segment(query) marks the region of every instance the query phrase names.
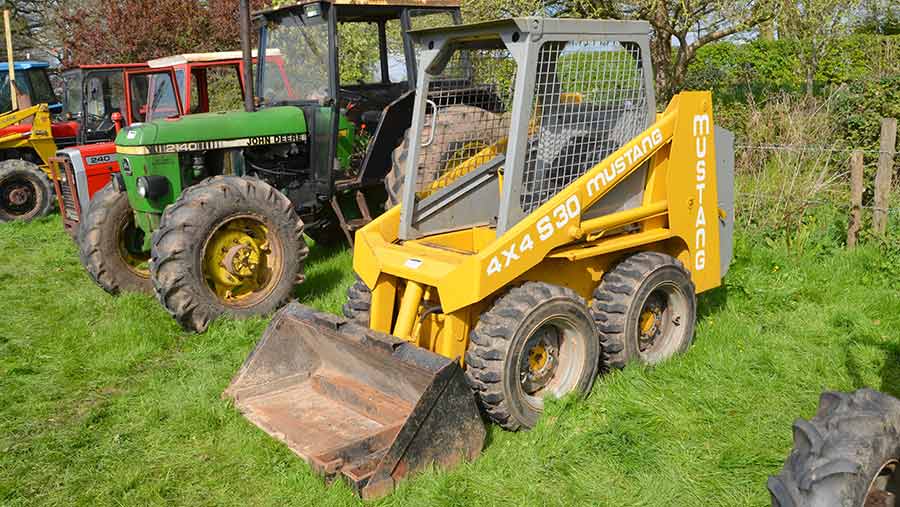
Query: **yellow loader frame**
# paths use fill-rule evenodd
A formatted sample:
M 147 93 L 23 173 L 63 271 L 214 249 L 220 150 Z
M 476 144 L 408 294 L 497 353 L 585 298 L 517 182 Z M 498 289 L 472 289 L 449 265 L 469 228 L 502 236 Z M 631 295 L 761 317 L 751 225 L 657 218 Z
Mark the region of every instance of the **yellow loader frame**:
M 0 137 L 0 150 L 17 149 L 33 149 L 40 159 L 39 166 L 51 179 L 55 179 L 49 165 L 49 159 L 58 151 L 52 132 L 52 122 L 48 104 L 40 104 L 20 110 L 13 111 L 0 115 L 0 129 L 20 123 L 32 117 L 31 129 L 25 132 L 11 134 Z
M 712 98 L 709 92 L 684 92 L 675 96 L 653 125 L 598 164 L 498 238 L 492 227 L 481 226 L 399 242 L 400 206 L 396 206 L 357 232 L 353 261 L 354 270 L 372 291 L 370 328 L 406 340 L 441 355 L 463 362 L 470 332 L 482 311 L 502 288 L 526 281 L 540 281 L 571 288 L 588 301 L 604 273 L 624 254 L 644 250 L 664 252 L 680 260 L 689 270 L 698 293 L 720 286 L 719 241 L 718 218 L 726 219 L 727 212 L 717 204 L 716 158 L 713 136 Z M 649 165 L 642 206 L 585 221 L 580 214 L 647 161 Z M 420 317 L 420 306 L 430 300 L 439 300 L 442 312 Z M 608 232 L 632 223 L 641 226 L 638 233 L 607 236 Z

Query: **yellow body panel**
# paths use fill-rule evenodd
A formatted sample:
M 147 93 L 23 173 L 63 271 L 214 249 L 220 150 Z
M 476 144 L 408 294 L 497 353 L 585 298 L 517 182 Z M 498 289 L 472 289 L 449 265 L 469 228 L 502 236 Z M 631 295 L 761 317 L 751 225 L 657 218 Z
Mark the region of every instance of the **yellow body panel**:
M 13 111 L 0 115 L 0 129 L 16 124 L 33 117 L 30 133 L 18 133 L 0 137 L 0 150 L 28 148 L 33 149 L 41 160 L 40 168 L 53 180 L 54 175 L 49 166 L 49 160 L 58 150 L 52 134 L 52 122 L 47 104 L 39 104 L 25 109 Z
M 720 285 L 718 215 L 711 96 L 708 92 L 685 92 L 676 96 L 652 126 L 588 171 L 498 238 L 494 229 L 485 226 L 437 234 L 402 243 L 399 239 L 400 206 L 393 208 L 357 232 L 354 254 L 354 269 L 373 292 L 370 327 L 384 332 L 393 328 L 396 335 L 451 358 L 463 357 L 469 334 L 482 310 L 507 287 L 530 279 L 570 287 L 588 300 L 606 270 L 626 253 L 648 250 L 667 253 L 684 262 L 699 293 Z M 642 205 L 637 208 L 582 221 L 582 213 L 645 163 L 649 163 Z M 622 225 L 632 225 L 638 229 L 623 233 Z

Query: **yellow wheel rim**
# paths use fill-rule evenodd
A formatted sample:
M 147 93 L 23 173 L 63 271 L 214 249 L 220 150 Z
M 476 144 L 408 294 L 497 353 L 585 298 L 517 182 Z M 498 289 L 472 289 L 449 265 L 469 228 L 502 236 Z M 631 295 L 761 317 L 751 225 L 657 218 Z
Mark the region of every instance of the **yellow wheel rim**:
M 151 254 L 142 250 L 143 242 L 143 236 L 142 231 L 135 226 L 132 213 L 128 213 L 123 218 L 118 229 L 119 233 L 117 244 L 120 256 L 124 263 L 127 269 L 137 276 L 144 278 L 150 278 L 150 273 L 148 263 Z
M 531 348 L 528 355 L 530 369 L 534 372 L 540 371 L 547 363 L 548 359 L 548 352 L 542 343 Z
M 656 315 L 653 311 L 649 310 L 645 310 L 642 314 L 640 320 L 640 326 L 641 334 L 645 335 L 649 334 L 656 324 Z
M 281 248 L 277 241 L 272 239 L 269 229 L 261 219 L 249 216 L 242 216 L 229 219 L 218 226 L 209 237 L 204 249 L 203 258 L 204 275 L 211 289 L 221 302 L 229 306 L 249 306 L 264 298 L 270 293 L 279 277 L 281 266 Z

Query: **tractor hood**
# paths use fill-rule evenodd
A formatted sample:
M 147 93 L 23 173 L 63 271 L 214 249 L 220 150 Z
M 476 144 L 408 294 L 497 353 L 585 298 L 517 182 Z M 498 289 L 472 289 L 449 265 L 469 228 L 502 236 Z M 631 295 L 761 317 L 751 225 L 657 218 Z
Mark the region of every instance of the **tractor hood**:
M 120 153 L 138 154 L 133 148 L 144 147 L 143 154 L 203 150 L 305 141 L 307 129 L 306 122 L 302 109 L 290 106 L 263 109 L 255 112 L 236 111 L 232 112 L 194 114 L 177 118 L 134 124 L 120 131 L 116 139 L 116 147 L 134 147 L 126 150 L 119 149 Z

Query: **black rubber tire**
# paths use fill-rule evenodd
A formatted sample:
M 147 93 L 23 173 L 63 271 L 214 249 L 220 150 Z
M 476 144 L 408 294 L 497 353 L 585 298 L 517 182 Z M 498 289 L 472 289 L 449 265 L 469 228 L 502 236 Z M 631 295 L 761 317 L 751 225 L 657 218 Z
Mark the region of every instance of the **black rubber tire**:
M 572 364 L 577 368 L 574 382 L 569 382 L 570 390 L 556 394 L 561 396 L 573 391 L 583 394 L 589 393 L 598 372 L 601 351 L 595 326 L 584 300 L 570 289 L 541 282 L 527 282 L 520 286 L 513 288 L 494 302 L 490 309 L 483 313 L 470 335 L 470 343 L 465 356 L 467 379 L 484 414 L 491 420 L 506 429 L 514 431 L 535 426 L 543 410 L 528 402 L 516 373 L 529 337 L 548 318 L 562 316 L 572 322 L 582 340 L 583 353 L 582 362 Z
M 437 159 L 444 155 L 448 146 L 459 141 L 477 139 L 491 145 L 498 140 L 503 129 L 497 127 L 502 120 L 500 116 L 478 107 L 462 105 L 453 105 L 442 109 L 438 119 L 432 144 L 420 150 L 420 159 Z M 410 129 L 407 129 L 400 145 L 396 147 L 392 153 L 392 167 L 386 176 L 384 182 L 387 195 L 385 209 L 389 209 L 401 202 L 402 188 L 405 178 L 410 139 Z M 428 138 L 431 134 L 431 121 L 429 115 L 426 119 L 422 136 Z
M 77 239 L 80 261 L 94 282 L 110 294 L 117 295 L 123 292 L 134 292 L 152 294 L 152 285 L 148 272 L 139 274 L 132 269 L 124 259 L 119 248 L 123 224 L 128 220 L 132 226 L 135 219 L 126 194 L 117 190 L 112 183 L 108 183 L 94 195 L 86 211 L 83 211 Z
M 639 360 L 648 364 L 657 364 L 678 353 L 685 352 L 692 342 L 696 318 L 696 293 L 690 274 L 678 260 L 668 255 L 655 252 L 639 252 L 626 257 L 605 274 L 593 294 L 591 311 L 598 330 L 603 351 L 603 364 L 605 369 L 612 368 L 621 369 L 629 362 Z M 684 295 L 686 308 L 677 325 L 672 328 L 675 332 L 663 337 L 664 350 L 658 354 L 640 352 L 638 326 L 644 304 L 652 293 L 663 284 L 671 284 Z M 680 333 L 676 332 L 681 325 L 688 326 Z
M 780 474 L 770 477 L 767 484 L 775 507 L 827 507 L 836 506 L 859 507 L 886 504 L 873 497 L 865 501 L 870 486 L 885 464 L 891 461 L 900 461 L 900 401 L 888 395 L 869 389 L 861 389 L 852 393 L 832 392 L 823 393 L 815 416 L 809 420 L 797 419 L 793 426 L 794 446 Z M 896 472 L 888 490 L 896 495 L 900 486 Z
M 186 189 L 173 204 L 165 209 L 158 228 L 153 234 L 150 264 L 151 278 L 157 298 L 166 310 L 188 331 L 203 332 L 213 320 L 225 313 L 239 318 L 267 314 L 278 309 L 291 299 L 295 285 L 303 280 L 304 262 L 309 250 L 303 238 L 303 223 L 297 216 L 289 199 L 269 184 L 259 179 L 230 176 L 214 176 Z M 279 273 L 268 293 L 252 304 L 237 306 L 224 304 L 210 288 L 203 272 L 204 245 L 216 228 L 227 220 L 242 215 L 249 215 L 264 223 L 281 245 L 283 261 Z
M 55 202 L 53 185 L 47 175 L 42 171 L 38 165 L 22 159 L 8 159 L 0 163 L 0 223 L 12 221 L 21 221 L 26 222 L 46 216 L 52 211 Z M 12 185 L 13 181 L 28 187 L 34 198 L 33 204 L 26 210 L 20 210 L 11 203 L 7 207 L 5 191 L 7 185 Z
M 353 320 L 364 327 L 369 327 L 370 320 L 371 298 L 371 291 L 358 277 L 354 284 L 347 289 L 347 302 L 343 305 L 342 310 L 344 316 Z

